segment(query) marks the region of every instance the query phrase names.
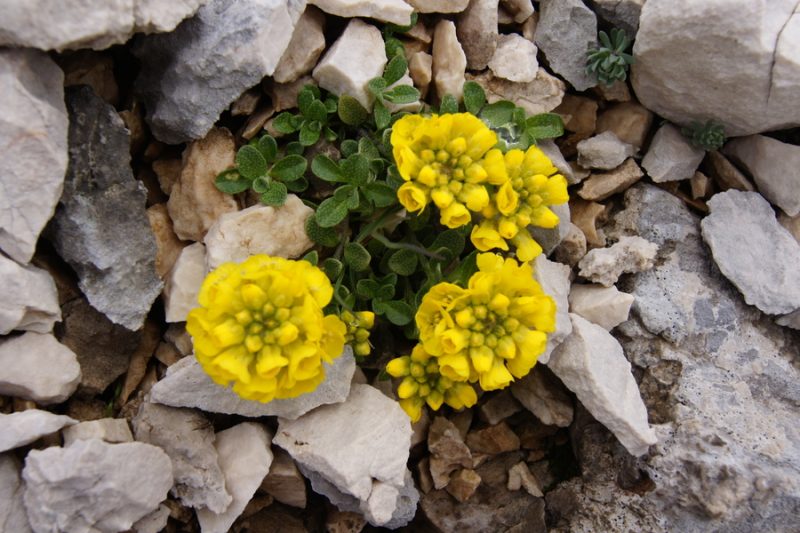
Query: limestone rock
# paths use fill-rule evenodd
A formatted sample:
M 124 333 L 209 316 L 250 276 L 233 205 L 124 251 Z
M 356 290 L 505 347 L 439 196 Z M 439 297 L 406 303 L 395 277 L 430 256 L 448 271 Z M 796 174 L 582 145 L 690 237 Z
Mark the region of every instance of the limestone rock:
M 542 365 L 537 365 L 527 376 L 514 382 L 510 388 L 511 392 L 523 406 L 536 416 L 543 424 L 560 427 L 568 427 L 573 421 L 573 402 L 564 387 L 552 374 L 549 370 Z
M 200 413 L 193 410 L 168 407 L 144 401 L 132 421 L 137 441 L 154 445 L 164 450 L 171 460 L 174 479 L 174 484 L 170 492 L 188 507 L 207 508 L 212 512 L 220 513 L 226 510 L 233 500 L 226 488 L 226 481 L 219 464 L 213 428 L 209 421 Z
M 314 69 L 312 74 L 318 85 L 336 95 L 347 94 L 355 98 L 368 110 L 372 109 L 374 97 L 367 91 L 366 86 L 371 79 L 382 75 L 387 61 L 383 39 L 379 30 L 374 26 L 365 23 L 358 19 L 353 19 L 348 24 L 344 32 L 328 50 Z
M 559 148 L 554 141 L 548 139 L 538 141 L 537 145 L 542 151 L 551 161 L 558 170 L 567 180 L 568 184 L 572 185 L 580 181 L 575 174 L 570 163 L 567 162 Z
M 129 135 L 115 109 L 93 94 L 90 88 L 81 86 L 66 89 L 67 105 L 70 117 L 69 140 L 70 161 L 58 210 L 52 224 L 52 236 L 56 249 L 78 274 L 80 287 L 90 304 L 114 322 L 134 331 L 142 327 L 145 318 L 163 285 L 155 271 L 156 244 L 145 212 L 146 192 L 142 184 L 134 179 L 129 164 Z
M 22 475 L 26 483 L 24 502 L 32 528 L 36 531 L 122 531 L 130 529 L 133 523 L 156 509 L 172 485 L 172 467 L 166 454 L 157 447 L 142 443 L 108 444 L 96 439 L 77 442 L 67 448 L 52 447 L 42 451 L 33 450 L 27 455 Z
M 784 314 L 800 309 L 800 271 L 796 268 L 800 259 L 800 245 L 777 221 L 770 205 L 757 193 L 731 190 L 714 195 L 708 203 L 712 213 L 702 221 L 702 234 L 711 249 L 714 259 L 721 271 L 742 293 L 746 302 L 770 314 Z
M 184 242 L 177 238 L 165 203 L 160 203 L 152 206 L 147 209 L 147 215 L 155 240 L 157 250 L 155 260 L 155 266 L 156 272 L 162 280 L 169 272 L 185 246 Z
M 796 171 L 800 164 L 800 147 L 782 142 L 762 135 L 755 135 L 746 137 L 735 139 L 725 145 L 723 152 L 728 156 L 743 167 L 754 179 L 759 191 L 765 198 L 791 216 L 800 215 L 800 196 L 798 192 L 800 185 L 800 178 Z
M 481 481 L 480 477 L 473 469 L 461 469 L 451 476 L 450 482 L 447 486 L 446 490 L 457 500 L 462 503 L 468 500 L 475 492 Z
M 57 341 L 53 335 L 28 332 L 22 335 L 4 340 L 0 345 L 0 394 L 32 400 L 42 405 L 61 403 L 71 396 L 78 386 L 81 376 L 81 369 L 74 352 Z
M 580 275 L 587 279 L 607 287 L 612 286 L 623 273 L 635 273 L 644 271 L 653 267 L 658 246 L 638 236 L 625 236 L 609 248 L 590 250 L 579 263 Z
M 608 170 L 616 168 L 628 158 L 636 154 L 637 150 L 635 147 L 627 143 L 623 142 L 611 131 L 606 131 L 588 139 L 583 140 L 577 143 L 578 159 L 578 164 L 585 168 Z
M 487 399 L 483 398 L 478 410 L 481 420 L 486 421 L 489 425 L 494 425 L 508 418 L 521 410 L 521 406 L 513 397 L 509 389 L 499 391 Z
M 564 340 L 571 332 L 572 328 L 568 313 L 568 298 L 570 287 L 570 279 L 571 269 L 567 266 L 548 260 L 542 253 L 534 261 L 534 279 L 541 285 L 544 292 L 553 298 L 556 304 L 556 328 L 554 332 L 548 334 L 547 345 L 544 352 L 538 357 L 538 362 L 546 364 L 554 348 Z
M 313 210 L 307 206 L 295 195 L 291 194 L 287 197 L 285 205 L 278 207 L 256 205 L 237 212 L 222 215 L 209 230 L 205 239 L 207 248 L 206 261 L 209 270 L 213 269 L 225 262 L 242 262 L 251 255 L 264 254 L 288 258 L 298 258 L 314 244 L 305 233 L 305 220 L 313 214 Z
M 623 191 L 641 179 L 643 175 L 642 171 L 633 159 L 627 159 L 622 165 L 608 172 L 592 174 L 588 179 L 584 181 L 578 193 L 581 198 L 592 201 L 601 201 L 613 195 Z
M 533 115 L 552 111 L 560 104 L 564 95 L 565 87 L 564 82 L 549 74 L 544 68 L 540 67 L 534 80 L 529 83 L 518 83 L 492 77 L 488 72 L 477 75 L 468 75 L 467 79 L 474 80 L 484 88 L 489 104 L 501 100 L 508 100 L 525 109 L 529 115 Z
M 342 402 L 347 398 L 352 376 L 355 370 L 355 362 L 351 348 L 347 345 L 342 355 L 331 364 L 325 363 L 326 379 L 313 392 L 290 399 L 276 400 L 266 403 L 242 399 L 231 390 L 216 384 L 203 370 L 194 357 L 186 357 L 168 368 L 167 375 L 151 389 L 152 401 L 175 407 L 192 407 L 214 413 L 234 414 L 247 417 L 278 416 L 289 419 L 295 419 L 321 405 Z
M 4 118 L 0 124 L 0 146 L 3 146 L 3 169 L 0 185 L 4 193 L 0 198 L 0 248 L 11 258 L 21 263 L 28 263 L 33 256 L 39 234 L 53 214 L 62 191 L 64 176 L 67 166 L 67 115 L 63 97 L 63 74 L 56 64 L 44 53 L 25 49 L 3 49 L 0 53 L 0 88 L 4 96 L 0 109 Z M 5 36 L 3 27 L 9 21 L 11 6 L 6 5 L 0 27 L 0 44 Z
M 432 72 L 433 56 L 425 52 L 416 52 L 409 58 L 408 63 L 409 74 L 413 81 L 413 85 L 420 91 L 422 97 L 424 98 L 428 91 L 432 78 Z
M 309 0 L 309 3 L 317 6 L 327 13 L 346 18 L 352 18 L 359 17 L 372 18 L 402 26 L 408 25 L 413 9 L 409 4 L 401 0 Z
M 505 421 L 498 424 L 493 425 L 483 429 L 471 431 L 466 438 L 466 443 L 473 455 L 481 453 L 484 454 L 495 455 L 520 449 L 520 442 L 519 438 L 508 425 Z
M 458 17 L 456 27 L 459 40 L 464 50 L 467 60 L 467 65 L 470 70 L 481 70 L 485 68 L 494 55 L 497 46 L 498 34 L 498 0 L 470 0 L 469 5 Z
M 0 254 L 0 283 L 3 288 L 3 297 L 0 301 L 0 335 L 4 335 L 15 329 L 46 333 L 51 331 L 55 322 L 61 320 L 61 314 L 58 304 L 58 297 L 55 284 L 51 276 L 44 270 L 31 266 L 22 266 Z
M 585 241 L 590 248 L 604 247 L 606 243 L 606 237 L 604 231 L 599 226 L 600 221 L 606 218 L 606 206 L 597 202 L 587 201 L 573 197 L 570 202 L 570 208 L 572 220 L 581 231 L 585 237 Z
M 562 76 L 578 91 L 583 91 L 597 84 L 596 78 L 586 72 L 586 56 L 589 49 L 597 46 L 597 20 L 595 14 L 580 0 L 541 0 L 539 19 L 534 39 L 539 48 L 545 55 L 553 71 Z
M 525 83 L 531 82 L 535 79 L 538 70 L 537 51 L 535 44 L 516 34 L 500 35 L 497 42 L 497 49 L 488 64 L 495 76 L 511 81 Z
M 514 22 L 521 24 L 524 23 L 532 17 L 535 13 L 535 9 L 531 0 L 500 0 L 500 7 L 513 17 Z
M 12 454 L 1 454 L 0 459 L 0 526 L 5 531 L 17 533 L 32 533 L 25 511 L 23 501 L 23 492 L 24 488 L 20 476 L 21 465 Z
M 712 151 L 707 153 L 706 158 L 706 167 L 720 189 L 722 191 L 733 189 L 748 191 L 755 191 L 755 188 L 748 178 L 719 151 Z
M 590 136 L 595 132 L 597 119 L 598 103 L 594 100 L 588 97 L 566 94 L 561 103 L 555 110 L 562 118 L 564 122 L 564 126 L 566 130 L 583 135 Z
M 35 441 L 44 436 L 55 433 L 65 426 L 77 423 L 77 421 L 67 416 L 54 414 L 49 412 L 36 409 L 31 409 L 10 414 L 0 414 L 0 453 L 20 447 Z
M 109 443 L 116 443 L 133 442 L 134 439 L 129 427 L 126 419 L 122 418 L 103 418 L 103 419 L 87 421 L 66 427 L 62 431 L 64 447 L 66 447 L 77 441 L 93 439 L 99 439 Z
M 642 161 L 642 165 L 654 182 L 659 183 L 690 179 L 705 156 L 705 150 L 692 146 L 689 142 L 676 127 L 670 124 L 664 124 L 656 133 L 652 140 L 649 148 Z
M 326 45 L 324 33 L 325 23 L 325 15 L 314 7 L 307 7 L 297 22 L 290 42 L 280 59 L 273 75 L 273 79 L 280 84 L 294 81 L 300 77 L 309 73 L 316 64 Z
M 567 234 L 558 246 L 553 252 L 553 256 L 556 261 L 570 266 L 574 268 L 585 255 L 587 251 L 587 244 L 585 235 L 577 225 L 570 223 Z
M 710 178 L 698 170 L 694 174 L 690 180 L 690 184 L 692 196 L 693 199 L 706 199 L 713 193 L 713 184 Z
M 632 295 L 619 291 L 615 286 L 607 287 L 591 284 L 573 284 L 570 291 L 569 298 L 570 312 L 574 313 L 593 323 L 598 325 L 609 331 L 628 319 L 630 309 L 635 299 Z
M 637 32 L 642 8 L 647 0 L 589 0 L 590 5 L 598 16 L 615 26 L 623 29 L 629 37 L 633 38 Z
M 694 121 L 703 122 L 712 118 L 723 124 L 727 136 L 738 136 L 800 125 L 800 105 L 795 98 L 800 82 L 800 65 L 796 52 L 800 34 L 800 13 L 794 0 L 780 0 L 776 2 L 750 2 L 746 0 L 713 0 L 702 2 L 687 0 L 649 0 L 643 7 L 633 52 L 636 60 L 632 68 L 632 83 L 638 98 L 645 106 L 674 123 L 684 126 Z M 694 23 L 700 20 L 708 22 L 701 27 Z
M 168 34 L 147 36 L 136 43 L 134 52 L 142 63 L 142 68 L 134 87 L 147 108 L 147 120 L 155 137 L 163 142 L 174 144 L 202 138 L 209 132 L 221 113 L 244 91 L 258 84 L 264 76 L 272 75 L 290 41 L 294 27 L 305 6 L 305 0 L 209 0 L 194 17 Z
M 449 482 L 451 473 L 460 468 L 471 468 L 473 463 L 471 451 L 465 443 L 461 434 L 452 422 L 441 416 L 436 416 L 433 421 L 429 430 L 427 442 L 430 455 L 430 473 L 434 487 L 438 489 L 444 488 Z
M 219 173 L 234 166 L 235 146 L 233 138 L 228 130 L 216 128 L 208 132 L 205 138 L 190 144 L 183 152 L 183 165 L 179 181 L 174 184 L 167 206 L 176 235 L 181 239 L 197 241 L 202 241 L 205 234 L 211 226 L 222 214 L 237 211 L 236 200 L 231 196 L 221 192 L 214 186 L 214 181 Z
M 436 26 L 433 39 L 432 56 L 432 74 L 437 93 L 440 99 L 447 94 L 453 95 L 459 102 L 463 95 L 463 87 L 467 62 L 466 56 L 457 36 L 456 27 L 453 22 L 446 20 L 441 20 Z
M 278 501 L 284 504 L 302 509 L 306 507 L 307 501 L 305 480 L 299 471 L 295 463 L 286 451 L 276 447 L 273 451 L 273 460 L 269 472 L 263 481 L 260 488 L 272 496 Z
M 161 504 L 156 510 L 148 514 L 133 524 L 133 530 L 137 533 L 160 533 L 166 528 L 171 511 L 167 505 Z
M 165 284 L 163 294 L 163 299 L 165 311 L 165 321 L 170 322 L 180 322 L 185 321 L 189 311 L 198 306 L 197 297 L 206 274 L 206 249 L 202 243 L 193 243 L 183 249 L 170 272 Z
M 778 213 L 778 222 L 785 228 L 789 231 L 789 232 L 795 239 L 800 245 L 800 215 L 790 217 L 783 213 Z
M 611 131 L 622 141 L 641 149 L 649 133 L 653 120 L 653 113 L 637 102 L 623 102 L 608 108 L 597 117 L 596 132 L 600 133 Z
M 469 0 L 406 0 L 418 13 L 456 13 L 461 12 L 466 9 L 469 3 Z
M 531 472 L 529 468 L 525 462 L 520 462 L 515 465 L 509 470 L 507 486 L 508 490 L 519 490 L 523 487 L 530 495 L 537 497 L 543 497 L 542 489 L 537 479 Z
M 657 442 L 656 435 L 647 423 L 647 412 L 632 374 L 630 364 L 626 359 L 618 342 L 602 328 L 589 322 L 577 315 L 571 314 L 573 333 L 554 351 L 548 366 L 578 398 L 594 417 L 612 431 L 631 454 L 639 456 L 647 453 L 649 446 Z

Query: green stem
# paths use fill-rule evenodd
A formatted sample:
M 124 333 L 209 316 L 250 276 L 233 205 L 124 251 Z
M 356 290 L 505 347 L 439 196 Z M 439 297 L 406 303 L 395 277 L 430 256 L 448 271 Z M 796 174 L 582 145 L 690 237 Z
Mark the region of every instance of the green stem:
M 374 232 L 369 235 L 389 249 L 407 249 L 423 256 L 438 260 L 443 260 L 444 258 L 437 254 L 433 253 L 422 247 L 414 244 L 402 242 L 395 242 L 391 241 L 379 233 Z
M 399 206 L 393 206 L 386 209 L 373 221 L 366 225 L 359 233 L 355 239 L 354 242 L 360 243 L 362 241 L 374 231 L 383 227 L 383 226 L 391 216 L 400 211 L 401 207 Z

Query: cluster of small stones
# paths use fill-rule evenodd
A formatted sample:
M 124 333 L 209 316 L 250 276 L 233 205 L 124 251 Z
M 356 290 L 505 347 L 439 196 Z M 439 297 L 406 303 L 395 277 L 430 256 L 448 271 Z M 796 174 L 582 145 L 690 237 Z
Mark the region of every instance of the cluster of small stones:
M 175 3 L 68 1 L 57 12 L 19 1 L 0 16 L 0 151 L 0 286 L 0 529 L 17 532 L 72 531 L 357 531 L 370 526 L 445 531 L 792 531 L 800 514 L 800 378 L 796 363 L 800 354 L 800 188 L 799 15 L 795 1 L 682 0 L 193 0 Z M 217 174 L 233 165 L 236 146 L 272 129 L 275 115 L 294 106 L 298 91 L 308 82 L 372 105 L 365 82 L 381 74 L 387 61 L 380 29 L 382 23 L 406 24 L 413 10 L 421 16 L 402 39 L 410 67 L 402 81 L 417 86 L 426 102 L 461 93 L 466 79 L 482 85 L 490 102 L 508 98 L 530 113 L 557 112 L 564 120 L 566 136 L 540 145 L 570 182 L 570 205 L 558 207 L 559 227 L 533 233 L 546 251 L 536 262 L 536 278 L 558 304 L 557 328 L 534 371 L 505 390 L 484 394 L 473 409 L 425 415 L 413 427 L 396 402 L 389 382 L 366 378 L 349 349 L 326 369 L 328 379 L 311 395 L 264 404 L 246 401 L 210 381 L 196 362 L 183 324 L 208 270 L 259 252 L 297 259 L 312 246 L 303 229 L 311 210 L 292 194 L 282 208 L 263 207 L 255 197 L 222 195 L 212 184 Z M 635 39 L 631 80 L 600 86 L 585 70 L 586 50 L 597 45 L 597 31 L 619 26 Z M 706 152 L 688 143 L 680 128 L 713 119 L 734 137 L 719 151 Z

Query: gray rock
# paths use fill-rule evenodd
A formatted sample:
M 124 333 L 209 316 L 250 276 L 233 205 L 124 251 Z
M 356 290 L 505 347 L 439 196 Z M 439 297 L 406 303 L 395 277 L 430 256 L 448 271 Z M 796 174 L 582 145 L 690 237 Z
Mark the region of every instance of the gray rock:
M 540 15 L 534 38 L 535 42 L 547 59 L 553 71 L 563 77 L 578 91 L 583 91 L 597 84 L 597 80 L 586 72 L 586 58 L 589 48 L 597 46 L 597 17 L 581 0 L 543 0 L 540 4 Z
M 753 176 L 759 191 L 765 198 L 782 209 L 788 216 L 794 216 L 800 214 L 800 175 L 797 171 L 800 166 L 800 146 L 792 145 L 761 135 L 755 135 L 746 137 L 735 139 L 725 145 L 723 153 L 739 164 Z
M 646 0 L 589 0 L 589 4 L 598 16 L 607 21 L 615 27 L 619 27 L 626 31 L 627 35 L 632 39 L 636 34 L 638 29 L 641 12 Z
M 0 459 L 0 530 L 11 533 L 30 533 L 31 531 L 25 511 L 23 501 L 23 487 L 20 475 L 21 466 L 13 454 L 1 454 Z
M 657 251 L 656 245 L 638 236 L 622 236 L 618 242 L 607 248 L 597 248 L 589 251 L 579 263 L 579 274 L 583 277 L 607 287 L 612 286 L 623 273 L 635 273 L 644 271 L 653 267 Z
M 39 234 L 53 214 L 62 191 L 64 175 L 67 167 L 67 116 L 63 94 L 63 72 L 45 53 L 24 49 L 1 49 L 0 54 L 0 87 L 4 96 L 0 109 L 3 119 L 0 123 L 0 146 L 11 148 L 4 150 L 3 170 L 0 174 L 0 187 L 3 191 L 0 201 L 0 248 L 11 258 L 21 263 L 28 263 L 33 256 Z M 7 22 L 8 6 L 4 6 L 4 14 L 0 27 Z M 4 32 L 0 28 L 0 41 Z
M 569 185 L 573 185 L 582 181 L 576 177 L 572 167 L 565 159 L 558 146 L 554 141 L 547 139 L 549 140 L 541 140 L 537 142 L 538 148 L 542 150 L 558 170 L 567 180 Z
M 633 145 L 623 142 L 612 131 L 607 131 L 581 141 L 577 143 L 578 157 L 578 164 L 585 168 L 608 170 L 616 168 L 620 165 L 628 158 L 636 154 L 637 150 Z
M 23 266 L 0 254 L 0 284 L 3 288 L 3 297 L 0 301 L 0 335 L 4 335 L 16 329 L 45 333 L 50 332 L 53 328 L 54 323 L 61 319 L 61 311 L 58 304 L 58 296 L 55 284 L 49 273 L 44 270 L 31 266 Z
M 36 409 L 31 409 L 24 411 L 17 412 L 10 414 L 0 414 L 0 453 L 23 446 L 35 441 L 44 436 L 57 432 L 64 426 L 77 423 L 77 421 L 67 416 L 54 414 L 49 412 Z
M 570 289 L 570 278 L 571 270 L 568 266 L 548 260 L 542 253 L 534 261 L 534 279 L 541 285 L 544 292 L 553 298 L 556 304 L 556 328 L 554 332 L 548 334 L 547 345 L 544 352 L 538 357 L 538 362 L 543 364 L 547 363 L 553 350 L 571 334 L 572 326 L 569 316 L 569 310 L 568 297 Z
M 313 7 L 308 7 L 299 19 L 294 29 L 291 40 L 282 56 L 273 74 L 273 79 L 279 83 L 290 83 L 311 72 L 324 49 L 326 44 L 324 32 L 325 26 L 325 16 L 320 10 Z
M 512 384 L 510 388 L 511 392 L 523 406 L 536 416 L 543 424 L 561 427 L 567 427 L 573 422 L 573 401 L 564 386 L 544 365 L 537 365 L 528 375 Z
M 572 284 L 569 295 L 569 303 L 570 311 L 600 326 L 609 331 L 628 319 L 630 309 L 635 299 L 632 295 L 619 291 L 615 286 L 607 287 L 591 284 Z
M 103 313 L 115 323 L 132 330 L 141 328 L 153 302 L 160 292 L 163 284 L 155 272 L 156 245 L 145 210 L 146 190 L 133 176 L 129 164 L 129 134 L 116 111 L 93 93 L 87 85 L 67 88 L 67 105 L 70 116 L 70 162 L 62 196 L 52 224 L 52 239 L 59 253 L 78 274 L 80 287 L 92 306 Z
M 136 440 L 160 447 L 169 456 L 172 463 L 174 483 L 170 493 L 181 500 L 185 506 L 198 508 L 205 507 L 214 512 L 220 513 L 226 510 L 233 499 L 225 487 L 225 478 L 218 462 L 218 454 L 214 445 L 215 437 L 212 425 L 200 412 L 188 409 L 173 408 L 144 401 L 132 421 Z
M 201 138 L 210 130 L 222 112 L 247 89 L 258 84 L 263 77 L 273 73 L 291 38 L 294 27 L 305 6 L 305 0 L 211 0 L 198 10 L 196 15 L 171 33 L 146 37 L 135 44 L 134 53 L 142 60 L 142 69 L 134 85 L 147 110 L 147 120 L 156 138 L 164 142 L 174 144 Z
M 767 2 L 752 2 L 748 0 L 648 0 L 642 9 L 639 29 L 633 49 L 635 60 L 631 78 L 636 95 L 645 107 L 681 126 L 714 119 L 723 124 L 727 135 L 738 136 L 800 125 L 800 104 L 796 97 L 800 84 L 800 67 L 796 52 L 800 35 L 800 13 L 795 0 L 779 0 Z
M 159 533 L 165 530 L 171 511 L 169 507 L 161 503 L 157 509 L 139 520 L 133 524 L 133 530 L 137 533 Z
M 497 41 L 497 49 L 488 64 L 494 75 L 511 81 L 527 83 L 534 80 L 538 70 L 537 49 L 534 43 L 517 34 L 499 35 Z
M 137 521 L 158 508 L 172 485 L 172 469 L 168 456 L 157 447 L 142 443 L 107 444 L 99 440 L 78 441 L 68 448 L 51 447 L 45 450 L 32 450 L 26 458 L 22 474 L 25 484 L 24 502 L 32 528 L 38 533 L 58 531 L 68 532 L 112 532 L 128 530 Z
M 692 146 L 689 142 L 676 127 L 670 124 L 663 124 L 656 133 L 652 140 L 649 148 L 642 161 L 642 166 L 655 183 L 659 183 L 689 179 L 692 177 L 705 156 L 705 150 Z
M 469 5 L 458 17 L 456 23 L 457 35 L 467 59 L 467 67 L 471 70 L 484 70 L 494 55 L 497 46 L 498 34 L 498 0 L 470 0 Z
M 315 5 L 327 13 L 346 18 L 354 18 L 359 17 L 372 18 L 402 26 L 409 24 L 413 8 L 407 3 L 402 0 L 309 0 L 310 4 Z
M 76 441 L 94 439 L 99 439 L 109 443 L 116 443 L 133 442 L 134 440 L 126 419 L 122 418 L 102 418 L 104 419 L 86 421 L 70 426 L 63 428 L 62 433 L 65 448 Z
M 356 366 L 351 348 L 347 345 L 342 355 L 331 364 L 325 363 L 326 379 L 311 393 L 302 395 L 296 398 L 275 400 L 265 403 L 242 399 L 231 390 L 216 384 L 203 370 L 194 357 L 186 357 L 169 367 L 167 374 L 163 379 L 154 385 L 151 391 L 152 401 L 175 407 L 193 407 L 209 412 L 240 415 L 247 417 L 276 416 L 289 419 L 295 419 L 321 405 L 343 402 L 347 397 L 350 389 L 350 383 Z
M 12 0 L 4 4 L 4 16 L 0 23 L 0 45 L 24 46 L 49 50 L 57 50 L 86 48 L 101 49 L 125 42 L 136 33 L 171 32 L 183 19 L 192 15 L 205 0 L 182 0 L 175 2 L 160 2 L 156 0 L 119 0 L 112 2 L 97 0 L 69 0 L 59 5 L 55 11 L 47 0 Z
M 0 344 L 0 394 L 28 399 L 44 405 L 64 402 L 76 389 L 81 379 L 81 370 L 75 353 L 67 347 L 61 344 L 50 334 L 41 334 L 33 332 L 28 332 L 20 336 L 9 338 Z
M 800 262 L 800 246 L 786 229 L 779 225 L 771 206 L 757 193 L 730 190 L 716 195 L 707 201 L 712 213 L 702 221 L 702 236 L 711 249 L 715 261 L 720 270 L 742 293 L 746 302 L 770 314 L 785 314 L 800 309 L 800 271 L 797 267 Z

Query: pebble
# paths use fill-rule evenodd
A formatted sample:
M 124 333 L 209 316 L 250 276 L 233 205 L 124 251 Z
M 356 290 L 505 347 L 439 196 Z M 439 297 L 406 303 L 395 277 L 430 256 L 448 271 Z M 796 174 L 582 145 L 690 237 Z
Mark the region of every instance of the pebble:
M 5 335 L 15 329 L 45 333 L 52 331 L 54 323 L 61 320 L 61 314 L 55 282 L 48 272 L 33 266 L 23 266 L 0 254 L 0 284 L 3 288 L 3 296 L 0 300 L 0 335 Z
M 454 498 L 460 502 L 465 502 L 474 494 L 481 482 L 481 478 L 473 469 L 461 469 L 452 475 L 446 489 Z
M 521 83 L 513 82 L 499 78 L 495 78 L 488 72 L 476 75 L 469 74 L 466 79 L 475 81 L 483 87 L 489 103 L 493 103 L 502 100 L 508 100 L 523 108 L 530 115 L 550 112 L 560 105 L 566 91 L 564 82 L 548 73 L 544 68 L 540 67 L 534 80 L 529 83 Z
M 577 143 L 578 159 L 578 164 L 585 168 L 607 170 L 614 169 L 623 163 L 626 159 L 631 157 L 636 154 L 637 150 L 633 145 L 623 142 L 611 131 L 607 131 L 581 141 Z
M 572 222 L 580 229 L 584 236 L 587 244 L 590 248 L 604 247 L 606 243 L 606 239 L 605 234 L 602 229 L 598 227 L 599 222 L 607 217 L 607 210 L 605 205 L 591 201 L 587 201 L 574 197 L 570 202 L 570 206 Z
M 0 414 L 0 453 L 30 444 L 42 437 L 55 433 L 65 426 L 79 422 L 67 416 L 54 414 L 47 411 L 35 409 L 29 409 L 9 414 Z
M 634 301 L 633 295 L 619 291 L 615 286 L 607 287 L 591 284 L 573 284 L 569 296 L 569 305 L 570 311 L 600 326 L 609 331 L 628 319 L 631 306 Z
M 705 150 L 692 146 L 679 130 L 671 124 L 663 124 L 656 133 L 652 140 L 649 148 L 642 161 L 642 165 L 654 182 L 659 183 L 690 179 L 705 156 Z
M 406 0 L 418 13 L 458 13 L 464 11 L 467 7 L 470 0 Z
M 637 102 L 624 102 L 611 106 L 597 116 L 596 133 L 611 131 L 622 141 L 634 146 L 638 149 L 642 148 L 650 131 L 654 116 L 652 112 Z
M 279 83 L 286 83 L 291 82 L 311 72 L 325 48 L 326 43 L 324 34 L 325 26 L 325 15 L 319 10 L 309 5 L 298 20 L 293 32 L 291 40 L 285 51 L 281 57 L 273 74 L 273 79 Z
M 19 336 L 7 338 L 0 344 L 0 394 L 22 398 L 44 405 L 61 403 L 70 397 L 76 390 L 81 378 L 81 368 L 74 352 L 56 340 L 52 334 L 44 334 L 33 332 L 27 332 Z
M 637 236 L 623 236 L 612 247 L 590 250 L 578 264 L 580 269 L 579 273 L 582 277 L 607 287 L 612 286 L 623 273 L 636 273 L 648 270 L 654 266 L 658 249 L 657 245 Z
M 714 179 L 716 184 L 722 192 L 731 189 L 747 191 L 755 191 L 755 188 L 748 178 L 726 158 L 723 154 L 718 151 L 712 151 L 707 153 L 706 160 L 706 164 L 709 172 Z
M 402 26 L 409 25 L 413 9 L 410 5 L 402 0 L 309 0 L 309 4 L 315 5 L 327 13 L 345 18 L 353 18 L 357 17 L 372 18 Z
M 463 87 L 467 62 L 466 56 L 457 36 L 456 27 L 452 21 L 442 20 L 436 26 L 433 37 L 432 56 L 432 78 L 435 84 L 437 95 L 440 99 L 445 95 L 450 94 L 460 101 L 463 95 Z
M 613 195 L 625 190 L 640 180 L 644 174 L 636 163 L 634 159 L 630 158 L 619 166 L 610 171 L 602 173 L 592 173 L 588 179 L 584 181 L 577 194 L 582 198 L 591 201 L 602 201 Z
M 465 441 L 470 450 L 473 454 L 480 453 L 491 455 L 495 455 L 520 449 L 520 442 L 519 438 L 508 425 L 506 422 L 501 422 L 483 429 L 475 430 L 468 433 Z
M 166 203 L 160 203 L 151 206 L 146 211 L 150 226 L 154 236 L 157 249 L 155 259 L 155 266 L 156 272 L 162 280 L 165 278 L 174 265 L 186 243 L 180 240 L 174 232 L 172 220 L 170 219 Z
M 531 496 L 540 497 L 544 496 L 542 489 L 537 479 L 531 472 L 526 462 L 521 461 L 513 466 L 509 469 L 507 486 L 508 490 L 515 491 L 524 488 Z
M 553 258 L 558 262 L 569 265 L 571 267 L 575 267 L 578 263 L 585 255 L 587 251 L 587 245 L 586 238 L 581 229 L 573 223 L 570 223 L 569 228 L 565 237 L 553 252 Z
M 535 44 L 517 34 L 498 35 L 497 47 L 488 65 L 495 76 L 511 81 L 525 83 L 532 82 L 536 77 L 538 71 L 537 48 Z
M 443 489 L 449 482 L 451 473 L 459 468 L 470 468 L 473 463 L 471 451 L 464 441 L 463 437 L 457 428 L 452 422 L 441 416 L 436 416 L 433 421 L 429 430 L 427 442 L 430 454 L 429 471 L 433 485 L 437 489 Z
M 206 274 L 206 249 L 204 245 L 198 242 L 190 245 L 182 249 L 166 280 L 162 296 L 164 306 L 166 322 L 181 322 L 185 321 L 190 310 L 198 306 L 197 297 Z
M 99 439 L 109 443 L 118 443 L 133 442 L 134 440 L 126 419 L 122 418 L 101 418 L 103 419 L 80 422 L 62 429 L 63 443 L 65 448 L 66 447 L 77 441 L 93 439 Z
M 262 482 L 260 489 L 274 497 L 275 500 L 289 506 L 303 509 L 307 506 L 306 484 L 304 479 L 290 455 L 280 448 L 274 448 L 273 453 L 273 460 L 269 472 Z
M 24 489 L 20 475 L 21 466 L 13 454 L 0 454 L 0 524 L 8 533 L 32 533 L 25 510 L 23 500 L 23 493 Z
M 481 70 L 485 69 L 495 53 L 498 39 L 498 0 L 470 0 L 469 4 L 465 10 L 457 16 L 456 25 L 458 39 L 462 46 L 467 59 L 467 67 L 471 70 Z
M 553 111 L 562 116 L 565 129 L 569 131 L 583 135 L 590 136 L 595 132 L 597 120 L 598 104 L 595 100 L 587 97 L 569 94 L 565 94 L 561 104 Z
M 568 427 L 572 422 L 574 414 L 573 401 L 564 387 L 552 374 L 546 367 L 537 365 L 528 375 L 514 382 L 510 388 L 512 394 L 526 409 L 532 413 L 545 425 L 561 427 Z
M 541 285 L 543 292 L 553 298 L 556 305 L 556 324 L 555 331 L 549 333 L 545 350 L 538 358 L 538 362 L 546 364 L 553 349 L 571 333 L 571 324 L 568 314 L 568 297 L 570 286 L 571 269 L 567 266 L 551 261 L 541 254 L 534 261 L 534 279 Z
M 589 49 L 597 46 L 597 17 L 581 0 L 541 0 L 539 19 L 534 39 L 536 44 L 546 57 L 553 72 L 562 76 L 578 91 L 583 91 L 597 84 L 595 77 L 586 72 L 586 56 Z
M 433 76 L 432 69 L 433 59 L 432 55 L 425 52 L 416 52 L 409 57 L 408 64 L 409 74 L 413 81 L 413 85 L 420 91 L 422 97 L 424 98 L 428 91 Z

